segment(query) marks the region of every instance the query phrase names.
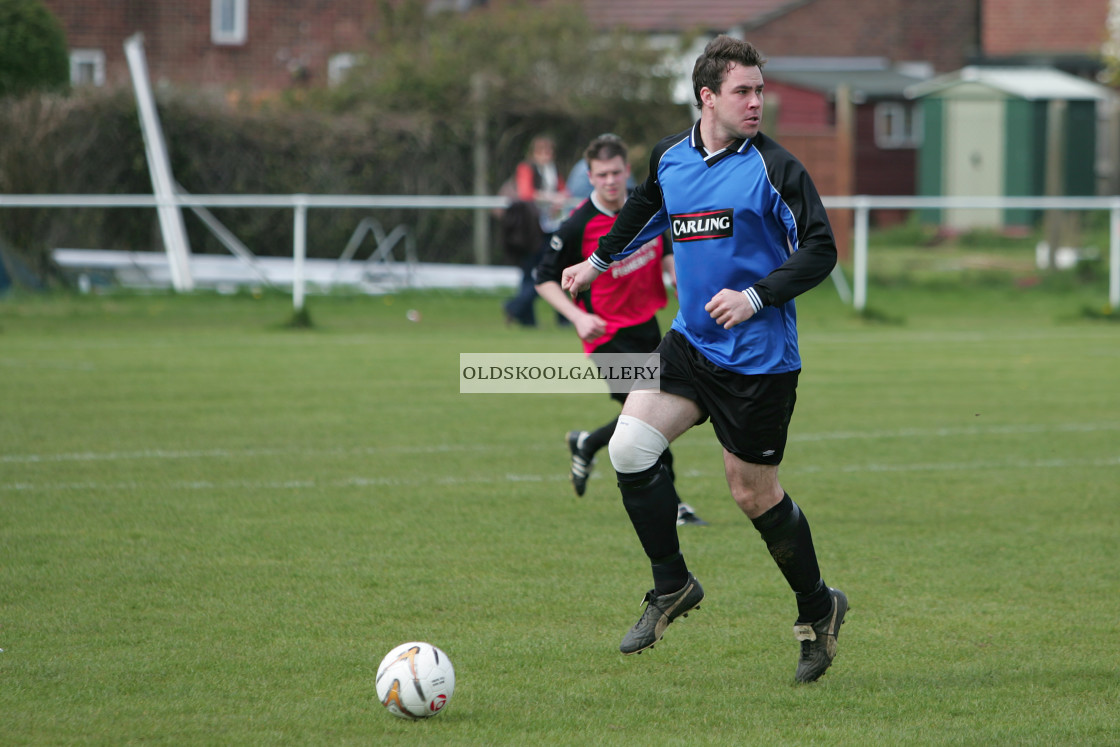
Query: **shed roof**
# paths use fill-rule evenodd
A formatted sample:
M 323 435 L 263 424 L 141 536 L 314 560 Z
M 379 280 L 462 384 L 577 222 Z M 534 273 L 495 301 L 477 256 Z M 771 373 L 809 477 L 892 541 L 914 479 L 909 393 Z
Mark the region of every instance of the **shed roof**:
M 983 86 L 1008 95 L 1029 100 L 1108 100 L 1112 94 L 1107 87 L 1050 67 L 996 67 L 968 66 L 958 71 L 916 84 L 906 89 L 906 97 L 913 98 L 941 94 L 958 86 L 970 84 Z
M 872 99 L 900 98 L 908 88 L 928 79 L 929 75 L 918 70 L 918 66 L 902 67 L 894 66 L 886 58 L 772 58 L 764 69 L 765 80 L 779 82 L 822 93 L 832 98 L 841 85 L 847 85 L 855 102 Z

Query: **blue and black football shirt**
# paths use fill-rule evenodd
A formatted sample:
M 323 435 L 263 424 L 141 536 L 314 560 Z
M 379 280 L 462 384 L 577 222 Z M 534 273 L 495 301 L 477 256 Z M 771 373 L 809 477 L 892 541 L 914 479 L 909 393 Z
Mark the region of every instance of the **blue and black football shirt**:
M 649 178 L 636 188 L 590 260 L 602 272 L 666 230 L 672 231 L 680 307 L 672 325 L 711 361 L 723 368 L 745 374 L 783 373 L 800 369 L 794 297 L 822 282 L 834 268 L 837 254 L 834 236 L 818 193 L 803 164 L 776 142 L 761 133 L 709 154 L 701 141 L 698 121 L 692 128 L 660 141 L 651 153 Z M 703 308 L 723 288 L 745 291 L 757 311 L 751 319 L 725 331 Z

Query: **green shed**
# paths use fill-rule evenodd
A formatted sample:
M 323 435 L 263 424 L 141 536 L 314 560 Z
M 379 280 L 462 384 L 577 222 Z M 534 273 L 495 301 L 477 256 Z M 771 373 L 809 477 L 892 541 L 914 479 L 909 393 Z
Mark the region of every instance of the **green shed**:
M 1094 196 L 1097 182 L 1095 170 L 1098 119 L 1097 106 L 1111 97 L 1109 88 L 1049 67 L 966 67 L 959 71 L 916 84 L 905 91 L 909 98 L 921 100 L 924 138 L 918 157 L 917 194 L 925 196 Z M 922 220 L 957 229 L 982 228 L 1002 229 L 1033 226 L 1038 221 L 1038 211 L 1019 209 L 970 209 L 923 210 Z

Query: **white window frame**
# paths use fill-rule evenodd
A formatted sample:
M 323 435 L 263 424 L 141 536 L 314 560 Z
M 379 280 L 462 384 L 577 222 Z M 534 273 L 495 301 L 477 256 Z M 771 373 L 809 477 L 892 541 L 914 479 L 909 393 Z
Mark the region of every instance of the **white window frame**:
M 328 82 L 330 86 L 335 86 L 341 83 L 346 77 L 351 69 L 358 63 L 359 59 L 358 55 L 353 53 L 339 53 L 331 56 L 328 61 Z
M 248 0 L 211 0 L 211 38 L 213 43 L 217 45 L 243 45 L 247 39 Z M 228 10 L 232 10 L 232 26 L 224 25 L 223 13 Z
M 874 114 L 874 137 L 876 146 L 882 149 L 918 148 L 923 138 L 922 119 L 917 105 L 900 102 L 882 102 L 875 105 Z
M 105 55 L 102 49 L 74 49 L 70 51 L 69 60 L 70 81 L 72 85 L 84 85 L 103 86 L 105 82 Z M 84 68 L 91 69 L 91 75 L 89 79 L 83 78 L 79 72 Z

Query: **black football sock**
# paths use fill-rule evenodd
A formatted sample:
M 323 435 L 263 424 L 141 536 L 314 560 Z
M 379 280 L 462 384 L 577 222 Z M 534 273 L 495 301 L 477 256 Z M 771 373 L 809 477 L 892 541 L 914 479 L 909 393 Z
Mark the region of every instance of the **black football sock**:
M 675 485 L 675 472 L 673 467 L 674 457 L 670 449 L 668 447 L 662 454 L 661 458 L 668 472 L 669 478 Z
M 828 590 L 822 579 L 808 521 L 787 493 L 779 503 L 752 521 L 767 546 L 768 550 L 794 592 L 798 608 L 798 622 L 816 622 L 830 613 L 832 601 Z
M 656 594 L 660 595 L 677 591 L 687 583 L 688 570 L 680 551 L 676 524 L 678 497 L 674 486 L 660 458 L 653 467 L 638 473 L 616 473 L 625 508 L 653 569 Z
M 593 456 L 601 449 L 607 445 L 616 428 L 618 417 L 588 434 L 581 449 L 586 456 Z
M 688 571 L 682 555 L 678 552 L 672 556 L 655 561 L 651 561 L 651 566 L 654 582 L 655 593 L 660 596 L 678 591 L 687 583 Z
M 814 590 L 808 594 L 795 593 L 798 609 L 798 623 L 814 623 L 831 614 L 832 610 L 832 599 L 827 586 L 822 578 L 818 583 Z

